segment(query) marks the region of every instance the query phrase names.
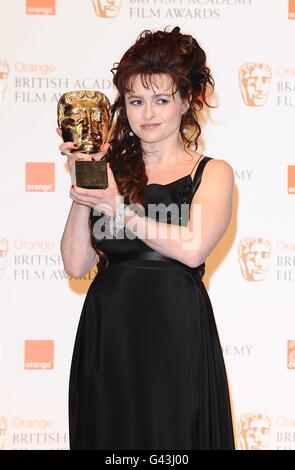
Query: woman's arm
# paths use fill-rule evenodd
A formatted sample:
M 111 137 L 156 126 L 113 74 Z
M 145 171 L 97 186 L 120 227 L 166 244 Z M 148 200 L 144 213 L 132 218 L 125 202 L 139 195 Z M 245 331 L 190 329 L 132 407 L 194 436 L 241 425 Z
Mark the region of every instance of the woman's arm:
M 91 207 L 86 206 L 83 202 L 79 203 L 73 201 L 65 227 L 61 241 L 61 252 L 65 270 L 68 275 L 75 277 L 80 277 L 86 274 L 99 260 L 99 256 L 91 245 L 91 239 L 89 221 Z M 67 160 L 70 172 L 76 158 L 88 160 L 91 159 L 99 160 L 108 152 L 109 144 L 105 143 L 101 151 L 91 155 L 75 152 L 77 144 L 73 142 L 63 142 L 59 147 L 60 151 L 67 156 Z M 57 134 L 62 137 L 61 128 L 57 128 Z
M 65 227 L 61 241 L 61 252 L 65 270 L 67 274 L 76 278 L 85 275 L 98 261 L 99 257 L 91 245 L 89 224 L 90 208 L 73 201 Z
M 203 263 L 209 254 L 222 237 L 231 220 L 234 177 L 232 168 L 226 161 L 211 159 L 204 168 L 201 183 L 192 201 L 188 226 L 180 226 L 158 222 L 151 218 L 135 215 L 131 211 L 127 211 L 125 217 L 125 223 L 128 229 L 147 244 L 151 248 L 168 257 L 173 258 L 191 267 L 196 267 Z

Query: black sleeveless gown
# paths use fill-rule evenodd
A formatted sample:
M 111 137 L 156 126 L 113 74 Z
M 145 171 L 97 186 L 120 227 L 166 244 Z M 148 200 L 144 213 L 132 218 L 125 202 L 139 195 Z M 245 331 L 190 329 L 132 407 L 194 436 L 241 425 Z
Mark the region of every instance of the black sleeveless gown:
M 201 278 L 204 273 L 204 264 L 194 269 L 174 260 L 160 255 L 138 238 L 126 239 L 103 239 L 97 242 L 99 248 L 104 251 L 110 260 L 109 266 L 97 274 L 87 293 L 78 328 L 74 349 L 70 376 L 69 403 L 70 448 L 86 450 L 100 449 L 107 450 L 207 450 L 234 449 L 234 444 L 228 387 L 222 352 L 210 300 Z M 203 157 L 198 166 L 193 181 L 190 174 L 167 185 L 151 184 L 146 187 L 146 203 L 189 204 L 200 183 L 203 169 L 210 157 Z M 92 225 L 97 219 L 92 212 Z

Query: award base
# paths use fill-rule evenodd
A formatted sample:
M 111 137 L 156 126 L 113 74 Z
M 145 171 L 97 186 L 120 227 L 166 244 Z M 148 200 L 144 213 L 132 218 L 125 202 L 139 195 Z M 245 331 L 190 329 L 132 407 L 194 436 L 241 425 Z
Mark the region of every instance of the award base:
M 105 189 L 108 187 L 107 168 L 107 163 L 104 161 L 96 161 L 80 160 L 76 160 L 73 165 L 71 174 L 72 184 L 82 188 L 89 189 Z

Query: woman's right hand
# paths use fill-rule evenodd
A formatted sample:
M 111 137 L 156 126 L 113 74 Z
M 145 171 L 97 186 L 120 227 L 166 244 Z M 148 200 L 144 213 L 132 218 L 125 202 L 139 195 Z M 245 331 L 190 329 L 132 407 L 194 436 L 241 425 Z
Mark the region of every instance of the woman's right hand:
M 80 152 L 75 151 L 77 144 L 73 142 L 64 142 L 58 147 L 62 154 L 66 156 L 69 170 L 71 170 L 75 160 L 94 160 L 98 161 L 101 160 L 108 150 L 110 145 L 108 142 L 104 144 L 101 151 L 93 154 L 87 154 Z M 62 132 L 61 128 L 57 128 L 56 130 L 59 136 L 62 138 Z

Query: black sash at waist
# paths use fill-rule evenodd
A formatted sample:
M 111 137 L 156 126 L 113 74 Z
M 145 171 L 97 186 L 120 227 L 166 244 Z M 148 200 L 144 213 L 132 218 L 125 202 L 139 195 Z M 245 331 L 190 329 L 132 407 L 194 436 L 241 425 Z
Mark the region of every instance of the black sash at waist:
M 114 263 L 127 261 L 132 260 L 146 260 L 159 261 L 169 263 L 183 268 L 197 275 L 202 278 L 205 272 L 205 262 L 196 268 L 192 268 L 174 259 L 165 256 L 157 252 L 153 251 L 148 251 L 146 252 L 137 252 L 109 254 L 107 256 L 110 264 Z

